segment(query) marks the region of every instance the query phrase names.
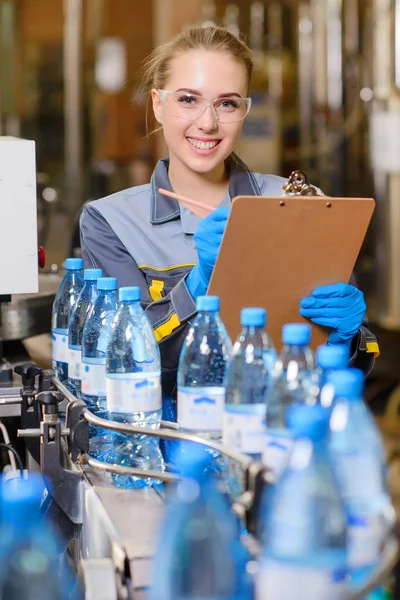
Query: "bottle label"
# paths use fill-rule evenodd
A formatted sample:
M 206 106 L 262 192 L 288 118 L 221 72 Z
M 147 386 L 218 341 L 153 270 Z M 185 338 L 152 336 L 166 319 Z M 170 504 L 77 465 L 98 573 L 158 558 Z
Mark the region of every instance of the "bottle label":
M 68 363 L 68 331 L 66 328 L 63 332 L 52 330 L 52 360 L 59 362 Z
M 388 530 L 385 526 L 383 517 L 378 515 L 349 515 L 348 520 L 347 536 L 348 542 L 348 562 L 350 567 L 354 568 L 372 565 L 380 560 L 381 548 Z
M 384 483 L 378 460 L 374 453 L 367 450 L 365 452 L 351 449 L 347 452 L 341 451 L 334 451 L 334 455 L 337 466 L 337 475 L 342 489 L 346 490 L 346 497 L 350 499 L 355 498 L 368 502 L 372 494 L 379 496 L 384 492 Z M 365 474 L 368 474 L 368 485 L 364 484 Z
M 266 407 L 264 403 L 258 404 L 225 405 L 223 417 L 223 444 L 228 446 L 236 451 L 248 454 L 262 454 L 265 445 L 266 427 Z
M 179 426 L 186 430 L 195 431 L 221 431 L 225 394 L 225 389 L 221 387 L 188 388 L 178 388 L 177 401 L 177 419 Z
M 106 383 L 107 411 L 113 413 L 135 413 L 152 412 L 161 410 L 162 404 L 162 400 L 160 378 L 160 374 L 156 372 L 143 373 L 139 372 L 138 373 L 106 374 Z
M 270 468 L 278 478 L 281 475 L 287 464 L 290 452 L 292 448 L 293 442 L 291 438 L 281 435 L 267 432 L 265 445 L 262 458 L 264 464 Z
M 95 364 L 83 362 L 82 365 L 82 377 L 81 390 L 83 394 L 101 397 L 106 397 L 106 385 L 105 381 L 106 377 L 106 366 L 105 362 Z
M 70 379 L 81 380 L 81 349 L 68 348 L 68 376 Z
M 260 566 L 260 571 L 257 583 L 256 600 L 293 600 L 294 597 L 298 600 L 339 600 L 343 598 L 346 592 L 346 579 L 347 573 L 345 568 L 329 569 L 315 567 L 304 564 L 300 566 L 293 563 L 288 563 L 270 559 L 265 559 Z

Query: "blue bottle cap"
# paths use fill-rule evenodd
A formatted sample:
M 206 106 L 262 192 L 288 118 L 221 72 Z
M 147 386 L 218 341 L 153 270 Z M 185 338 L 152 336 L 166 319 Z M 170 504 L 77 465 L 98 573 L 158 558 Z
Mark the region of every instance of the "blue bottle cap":
M 287 414 L 287 424 L 291 432 L 294 437 L 307 437 L 316 441 L 326 436 L 329 430 L 329 426 L 330 412 L 325 408 L 320 405 L 315 405 L 311 406 L 303 404 L 295 404 L 290 407 Z
M 199 296 L 196 302 L 197 310 L 199 311 L 218 312 L 220 307 L 220 298 L 217 296 Z
M 305 345 L 309 344 L 311 337 L 311 329 L 310 325 L 303 323 L 290 323 L 284 325 L 282 329 L 282 340 L 284 344 L 289 345 Z
M 111 290 L 112 291 L 117 289 L 117 279 L 113 277 L 100 277 L 97 282 L 97 287 L 99 291 L 107 290 Z
M 14 478 L 3 482 L 1 492 L 2 504 L 10 506 L 12 509 L 12 505 L 24 503 L 36 503 L 39 505 L 42 499 L 44 490 L 45 489 L 43 479 L 39 473 L 30 472 L 27 479 Z
M 102 277 L 102 270 L 100 269 L 90 268 L 84 270 L 84 280 L 96 281 L 97 280 L 101 277 Z
M 139 287 L 137 286 L 130 286 L 128 287 L 123 287 L 119 289 L 119 301 L 122 302 L 136 301 L 140 301 L 141 297 L 141 292 Z
M 79 258 L 67 258 L 65 261 L 65 266 L 66 270 L 78 271 L 83 269 L 83 259 Z
M 241 322 L 242 326 L 247 327 L 252 326 L 257 327 L 261 327 L 265 326 L 267 319 L 267 313 L 264 308 L 256 307 L 252 307 L 248 308 L 243 308 L 241 312 Z
M 343 344 L 341 345 L 334 345 L 330 346 L 324 345 L 318 347 L 316 353 L 316 364 L 323 369 L 345 369 L 348 365 L 350 357 L 348 347 Z
M 364 387 L 364 380 L 365 382 L 364 374 L 360 369 L 347 369 L 332 371 L 328 376 L 327 381 L 334 387 L 334 397 L 342 397 L 350 399 L 358 399 L 363 397 Z

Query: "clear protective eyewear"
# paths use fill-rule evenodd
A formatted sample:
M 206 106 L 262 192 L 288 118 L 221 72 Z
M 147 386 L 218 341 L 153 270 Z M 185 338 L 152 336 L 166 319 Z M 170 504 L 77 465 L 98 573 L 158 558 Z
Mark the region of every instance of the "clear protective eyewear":
M 186 91 L 157 90 L 161 100 L 171 111 L 173 115 L 179 118 L 190 121 L 194 121 L 200 118 L 207 108 L 211 108 L 214 118 L 221 123 L 234 123 L 243 120 L 247 115 L 251 107 L 251 98 L 245 98 L 234 96 L 225 96 L 214 99 L 211 103 L 202 96 Z

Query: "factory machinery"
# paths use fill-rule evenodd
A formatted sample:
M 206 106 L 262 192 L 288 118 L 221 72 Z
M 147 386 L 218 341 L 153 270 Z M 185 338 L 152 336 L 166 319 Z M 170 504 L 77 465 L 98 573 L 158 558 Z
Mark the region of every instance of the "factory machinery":
M 48 371 L 31 362 L 21 349 L 18 340 L 49 330 L 52 302 L 59 279 L 54 275 L 38 275 L 37 257 L 35 177 L 35 150 L 33 142 L 11 138 L 0 138 L 0 163 L 4 168 L 0 185 L 4 225 L 0 239 L 0 255 L 4 263 L 1 269 L 0 288 L 2 327 L 0 321 L 0 335 L 3 339 L 6 358 L 1 357 L 0 374 L 0 428 L 6 444 L 12 443 L 22 456 L 27 470 L 41 471 L 47 483 L 48 492 L 43 508 L 63 542 L 63 546 L 83 585 L 86 600 L 145 599 L 152 582 L 151 568 L 160 524 L 168 498 L 168 492 L 179 476 L 175 472 L 153 473 L 94 460 L 87 454 L 89 445 L 89 424 L 119 432 L 146 434 L 164 439 L 196 441 L 220 453 L 238 464 L 244 473 L 245 491 L 231 508 L 242 518 L 249 534 L 254 534 L 257 510 L 263 488 L 273 480 L 268 468 L 213 442 L 179 432 L 175 423 L 163 422 L 160 430 L 155 431 L 101 419 L 90 412 L 83 401 L 78 399 Z M 382 561 L 373 577 L 362 590 L 347 598 L 353 600 L 363 597 L 390 573 L 397 561 L 398 550 L 397 535 L 393 531 L 382 553 Z M 154 488 L 125 490 L 113 486 L 110 473 L 150 477 L 165 482 L 162 492 Z M 257 556 L 258 545 L 255 537 L 249 536 L 251 553 Z M 10 454 L 10 469 L 16 469 L 15 461 Z
M 196 441 L 220 452 L 241 467 L 245 476 L 245 492 L 231 508 L 242 517 L 249 532 L 254 533 L 258 506 L 263 488 L 272 481 L 269 469 L 214 442 L 208 441 L 177 431 L 175 423 L 163 422 L 159 431 L 104 420 L 92 414 L 81 400 L 77 400 L 49 371 L 43 371 L 31 362 L 15 366 L 15 371 L 21 378 L 20 395 L 4 392 L 1 397 L 2 415 L 19 413 L 20 419 L 19 437 L 24 439 L 31 464 L 38 464 L 48 484 L 47 512 L 65 541 L 65 548 L 70 554 L 85 589 L 85 600 L 144 599 L 152 581 L 151 567 L 159 528 L 168 496 L 168 488 L 180 477 L 174 473 L 144 472 L 138 469 L 105 463 L 88 457 L 88 425 L 92 424 L 118 432 L 147 434 L 170 440 Z M 358 592 L 348 596 L 348 600 L 361 599 L 391 572 L 397 561 L 398 544 L 394 531 L 382 553 L 382 561 L 373 578 Z M 159 492 L 152 488 L 129 490 L 119 489 L 113 486 L 109 473 L 150 477 L 165 481 L 164 492 Z M 249 548 L 256 559 L 258 546 L 256 538 Z

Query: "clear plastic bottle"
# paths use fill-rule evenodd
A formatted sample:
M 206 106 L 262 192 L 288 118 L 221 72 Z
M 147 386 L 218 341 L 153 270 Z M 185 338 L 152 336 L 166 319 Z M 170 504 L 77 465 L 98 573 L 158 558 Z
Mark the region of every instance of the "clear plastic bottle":
M 246 568 L 248 555 L 241 543 L 239 536 L 240 531 L 236 520 L 232 513 L 228 502 L 218 489 L 215 481 L 210 475 L 210 471 L 205 465 L 200 463 L 188 451 L 187 456 L 188 460 L 187 469 L 178 466 L 183 477 L 179 482 L 171 499 L 160 534 L 154 564 L 155 575 L 150 593 L 150 600 L 251 600 L 253 596 L 251 583 Z
M 106 353 L 111 334 L 113 321 L 118 308 L 117 279 L 110 277 L 101 277 L 97 282 L 98 296 L 89 314 L 84 327 L 82 337 L 82 398 L 90 410 L 102 418 L 107 418 L 106 397 Z M 107 430 L 93 426 L 89 426 L 89 454 L 94 457 L 99 457 L 111 449 L 112 441 L 112 433 Z
M 306 398 L 306 381 L 309 377 L 314 366 L 314 359 L 309 346 L 311 334 L 311 327 L 307 324 L 292 323 L 284 325 L 282 331 L 282 339 L 284 346 L 275 366 L 273 381 L 270 387 L 267 397 L 267 408 L 266 415 L 267 433 L 266 442 L 263 454 L 263 462 L 272 468 L 278 477 L 286 465 L 292 444 L 291 436 L 286 423 L 287 409 L 296 402 L 304 402 Z
M 335 390 L 334 406 L 331 417 L 331 439 L 330 446 L 333 468 L 339 484 L 345 504 L 348 523 L 348 560 L 352 582 L 357 585 L 363 582 L 378 564 L 381 546 L 393 522 L 394 516 L 387 485 L 386 457 L 382 438 L 371 412 L 363 400 L 364 382 L 364 373 L 356 369 L 347 369 L 331 373 L 328 380 Z
M 316 355 L 316 368 L 310 374 L 309 378 L 306 378 L 305 385 L 307 398 L 306 401 L 308 404 L 319 403 L 326 408 L 331 409 L 333 398 L 333 390 L 332 386 L 326 386 L 327 380 L 331 372 L 348 367 L 349 359 L 349 351 L 348 346 L 341 344 L 336 345 L 322 345 L 317 348 Z
M 200 296 L 197 300 L 198 315 L 191 325 L 180 355 L 178 372 L 177 415 L 178 424 L 181 428 L 206 438 L 220 439 L 222 434 L 222 421 L 225 397 L 224 378 L 232 347 L 231 341 L 223 323 L 218 314 L 220 303 L 219 298 L 214 296 Z
M 159 428 L 162 414 L 161 371 L 159 348 L 150 322 L 140 304 L 140 287 L 122 287 L 119 291 L 120 306 L 114 319 L 110 341 L 107 348 L 106 367 L 106 382 L 107 408 L 109 419 L 155 429 Z M 114 446 L 106 459 L 121 465 L 156 471 L 163 470 L 164 466 L 157 438 L 140 435 L 118 435 L 114 437 Z M 113 474 L 113 481 L 120 487 L 144 487 L 152 484 L 152 480 Z
M 269 501 L 264 503 L 266 512 L 264 516 L 267 534 L 262 556 L 257 584 L 256 600 L 342 600 L 346 590 L 346 522 L 344 506 L 331 466 L 329 451 L 329 412 L 319 405 L 311 406 L 298 404 L 292 407 L 288 414 L 288 424 L 295 440 L 288 464 L 279 480 L 270 493 Z
M 0 542 L 0 594 L 2 598 L 9 600 L 19 600 L 23 599 L 32 600 L 39 598 L 43 600 L 67 600 L 70 596 L 67 588 L 72 588 L 72 574 L 60 560 L 60 548 L 57 540 L 45 519 L 40 513 L 40 505 L 44 490 L 43 480 L 39 474 L 29 472 L 28 479 L 13 478 L 2 483 Z
M 243 328 L 234 345 L 231 360 L 226 373 L 225 381 L 226 393 L 223 423 L 223 443 L 236 450 L 251 455 L 255 459 L 260 458 L 265 442 L 265 428 L 266 394 L 270 380 L 272 367 L 276 359 L 276 352 L 272 342 L 265 330 L 266 318 L 266 310 L 261 308 L 246 308 L 241 311 L 241 323 Z
M 82 269 L 83 265 L 83 260 L 79 258 L 67 258 L 65 262 L 66 273 L 56 293 L 52 311 L 52 368 L 56 376 L 62 383 L 66 383 L 68 379 L 68 329 L 71 312 L 77 300 L 83 285 Z
M 93 306 L 98 294 L 97 287 L 97 281 L 102 275 L 102 269 L 84 269 L 84 284 L 80 294 L 71 313 L 68 336 L 68 385 L 73 394 L 78 398 L 81 398 L 81 379 L 82 375 L 81 370 L 82 361 L 81 350 L 81 346 L 83 330 L 85 323 L 90 311 Z

